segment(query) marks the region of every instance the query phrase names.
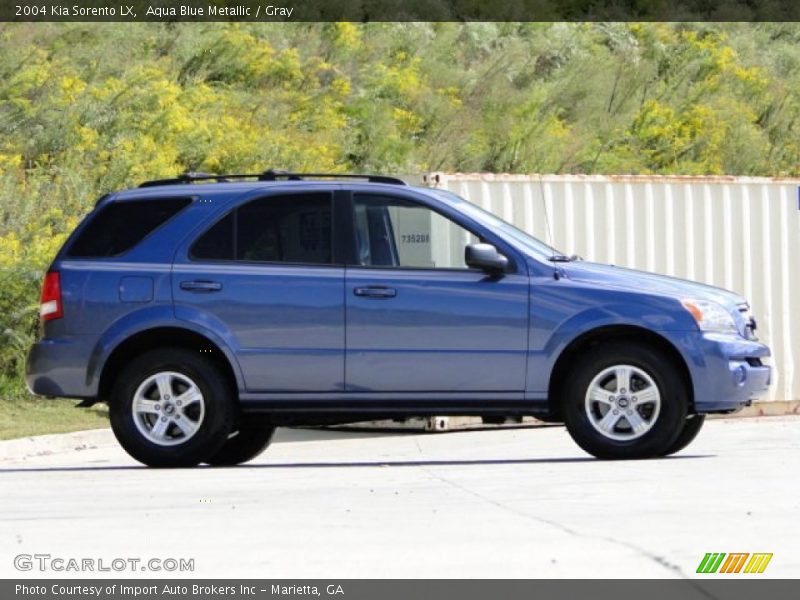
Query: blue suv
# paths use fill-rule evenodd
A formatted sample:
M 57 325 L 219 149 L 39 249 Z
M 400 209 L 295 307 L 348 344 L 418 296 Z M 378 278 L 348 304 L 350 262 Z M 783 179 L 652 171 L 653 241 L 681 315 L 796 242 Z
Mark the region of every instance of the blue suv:
M 769 348 L 754 338 L 755 323 L 743 298 L 715 287 L 571 258 L 448 191 L 412 187 L 392 177 L 303 174 L 269 171 L 256 175 L 187 175 L 104 196 L 70 237 L 46 274 L 41 300 L 42 338 L 30 351 L 26 379 L 32 393 L 109 403 L 112 429 L 124 449 L 139 462 L 158 467 L 237 464 L 252 459 L 268 446 L 276 426 L 326 424 L 435 415 L 476 415 L 488 420 L 524 416 L 564 423 L 577 445 L 598 458 L 612 459 L 658 457 L 678 452 L 695 438 L 707 414 L 739 411 L 766 390 L 770 381 Z

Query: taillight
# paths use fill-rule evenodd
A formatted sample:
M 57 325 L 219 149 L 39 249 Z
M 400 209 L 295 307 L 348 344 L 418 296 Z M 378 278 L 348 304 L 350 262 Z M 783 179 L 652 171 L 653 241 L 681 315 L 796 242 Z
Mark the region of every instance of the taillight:
M 63 307 L 61 294 L 60 273 L 52 271 L 47 273 L 44 279 L 40 303 L 40 316 L 44 322 L 63 317 Z

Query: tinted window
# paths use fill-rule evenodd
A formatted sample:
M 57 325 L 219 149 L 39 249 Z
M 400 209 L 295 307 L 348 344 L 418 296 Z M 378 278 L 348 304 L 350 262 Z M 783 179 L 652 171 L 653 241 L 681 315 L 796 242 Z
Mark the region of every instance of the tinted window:
M 197 259 L 236 260 L 251 262 L 279 262 L 313 264 L 330 264 L 332 260 L 332 206 L 330 194 L 298 194 L 257 199 L 235 210 L 200 237 L 191 250 L 191 255 Z
M 210 229 L 196 241 L 191 250 L 191 255 L 195 258 L 201 259 L 224 260 L 232 260 L 234 256 L 234 213 L 230 213 Z
M 111 203 L 103 207 L 94 215 L 75 240 L 68 251 L 69 257 L 109 257 L 119 255 L 135 246 L 150 233 L 174 216 L 192 201 L 188 198 L 165 198 Z
M 400 199 L 356 194 L 354 203 L 357 254 L 358 263 L 365 266 L 466 269 L 464 258 L 466 246 L 479 241 L 477 237 L 461 226 L 428 207 Z

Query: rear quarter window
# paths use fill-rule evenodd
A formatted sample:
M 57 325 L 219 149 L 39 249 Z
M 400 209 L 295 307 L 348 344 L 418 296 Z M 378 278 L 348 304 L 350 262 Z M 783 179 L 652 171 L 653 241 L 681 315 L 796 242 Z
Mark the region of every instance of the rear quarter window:
M 67 251 L 67 256 L 75 258 L 100 258 L 117 256 L 133 248 L 147 236 L 176 215 L 191 203 L 191 198 L 163 198 L 109 203 L 102 207 L 91 219 L 82 230 Z

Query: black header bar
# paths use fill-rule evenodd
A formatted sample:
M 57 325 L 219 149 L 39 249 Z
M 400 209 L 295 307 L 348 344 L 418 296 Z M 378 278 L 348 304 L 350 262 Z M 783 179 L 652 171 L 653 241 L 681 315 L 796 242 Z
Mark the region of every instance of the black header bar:
M 437 22 L 496 21 L 575 21 L 800 21 L 800 3 L 795 0 L 504 0 L 500 2 L 491 0 L 156 0 L 8 0 L 0 3 L 0 21 L 49 22 L 67 21 L 94 22 L 190 22 L 213 21 L 258 22 L 292 21 L 297 22 L 325 22 L 330 21 L 375 22 L 430 21 Z

